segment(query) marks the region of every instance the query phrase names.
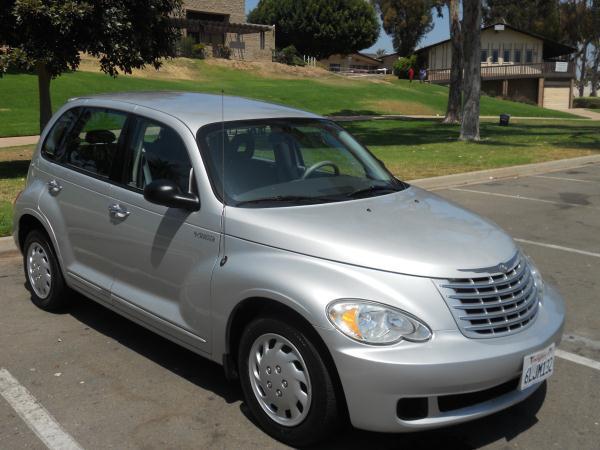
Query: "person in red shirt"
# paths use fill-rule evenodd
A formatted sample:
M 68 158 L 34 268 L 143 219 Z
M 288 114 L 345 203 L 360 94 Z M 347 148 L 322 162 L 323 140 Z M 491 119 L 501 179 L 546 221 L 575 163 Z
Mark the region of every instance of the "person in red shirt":
M 414 72 L 415 74 L 413 67 L 411 66 L 408 71 L 408 75 L 409 77 L 410 83 L 412 83 L 414 76 Z

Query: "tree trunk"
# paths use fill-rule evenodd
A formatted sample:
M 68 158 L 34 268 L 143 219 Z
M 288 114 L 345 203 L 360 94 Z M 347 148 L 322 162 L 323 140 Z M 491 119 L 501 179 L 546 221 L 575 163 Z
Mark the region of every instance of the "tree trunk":
M 579 97 L 583 97 L 584 95 L 585 81 L 585 77 L 587 69 L 587 57 L 589 42 L 585 42 L 581 54 L 581 58 L 580 77 L 578 83 L 578 89 Z
M 476 141 L 480 140 L 479 127 L 480 101 L 481 79 L 481 44 L 480 40 L 481 28 L 481 0 L 463 0 L 463 22 L 462 26 L 463 40 L 464 70 L 464 80 L 463 84 L 464 90 L 461 131 L 459 140 Z
M 443 123 L 456 124 L 460 122 L 460 116 L 462 89 L 463 55 L 461 28 L 459 14 L 459 0 L 448 0 L 447 3 L 449 10 L 449 20 L 452 55 L 449 92 L 446 116 Z
M 595 46 L 595 50 L 594 61 L 592 69 L 592 73 L 590 78 L 591 88 L 591 92 L 590 94 L 593 98 L 598 96 L 597 90 L 598 92 L 598 85 L 600 82 L 599 78 L 600 64 L 600 41 L 598 41 Z
M 52 115 L 50 88 L 51 77 L 46 65 L 44 62 L 36 62 L 36 70 L 38 78 L 39 103 L 40 109 L 39 119 L 40 129 L 40 134 L 49 121 Z

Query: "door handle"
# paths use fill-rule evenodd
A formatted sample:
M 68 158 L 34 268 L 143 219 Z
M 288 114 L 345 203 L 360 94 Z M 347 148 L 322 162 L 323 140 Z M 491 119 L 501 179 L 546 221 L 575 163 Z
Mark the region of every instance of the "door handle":
M 130 213 L 126 208 L 121 205 L 117 203 L 109 206 L 109 212 L 111 216 L 120 219 L 124 219 L 130 215 Z
M 48 182 L 48 189 L 51 194 L 58 194 L 63 188 L 56 179 L 52 179 L 52 180 Z

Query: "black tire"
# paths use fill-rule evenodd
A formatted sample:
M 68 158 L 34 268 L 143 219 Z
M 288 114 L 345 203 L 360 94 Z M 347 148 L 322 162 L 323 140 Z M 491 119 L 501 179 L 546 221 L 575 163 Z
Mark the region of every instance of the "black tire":
M 68 304 L 70 300 L 70 293 L 67 287 L 52 244 L 46 234 L 39 230 L 32 230 L 26 237 L 23 247 L 23 263 L 26 282 L 26 286 L 30 293 L 32 302 L 41 309 L 52 312 L 58 311 L 64 309 Z M 38 245 L 44 252 L 42 257 L 48 266 L 44 271 L 50 273 L 50 281 L 48 290 L 46 295 L 40 295 L 32 285 L 29 275 L 31 251 L 34 245 Z
M 323 440 L 328 436 L 335 435 L 335 431 L 340 425 L 340 417 L 334 384 L 323 358 L 307 333 L 276 318 L 266 317 L 256 319 L 248 325 L 241 336 L 238 355 L 238 365 L 241 385 L 245 400 L 251 414 L 260 427 L 271 436 L 285 444 L 295 447 L 304 447 L 313 445 Z M 310 405 L 307 414 L 299 424 L 292 426 L 285 426 L 278 423 L 269 416 L 263 409 L 253 390 L 249 368 L 249 358 L 252 347 L 256 340 L 266 334 L 274 334 L 282 336 L 295 346 L 304 361 L 310 379 L 311 393 Z

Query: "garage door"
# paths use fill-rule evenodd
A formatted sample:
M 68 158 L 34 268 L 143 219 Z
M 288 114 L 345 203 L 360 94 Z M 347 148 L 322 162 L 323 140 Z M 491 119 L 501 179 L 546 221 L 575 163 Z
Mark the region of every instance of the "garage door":
M 569 93 L 570 87 L 566 86 L 564 87 L 544 87 L 544 98 L 543 105 L 545 108 L 556 109 L 569 109 Z

